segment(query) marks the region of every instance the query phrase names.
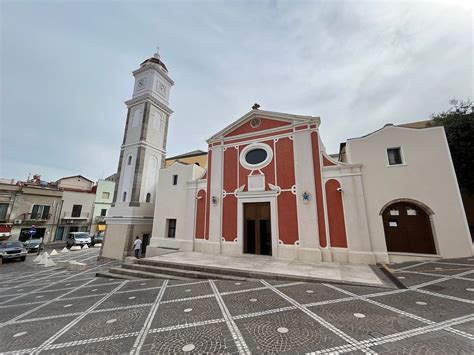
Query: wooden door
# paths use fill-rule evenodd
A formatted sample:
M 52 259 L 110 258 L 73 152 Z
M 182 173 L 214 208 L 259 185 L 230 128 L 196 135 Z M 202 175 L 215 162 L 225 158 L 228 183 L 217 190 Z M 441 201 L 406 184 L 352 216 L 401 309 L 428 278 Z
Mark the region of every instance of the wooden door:
M 425 254 L 436 254 L 436 250 L 434 242 L 430 219 L 427 213 L 421 208 L 411 203 L 405 202 L 399 202 L 391 205 L 386 208 L 383 213 L 383 220 L 387 249 L 390 252 L 420 253 Z
M 263 255 L 272 255 L 271 232 L 270 203 L 244 203 L 244 253 L 247 253 Z

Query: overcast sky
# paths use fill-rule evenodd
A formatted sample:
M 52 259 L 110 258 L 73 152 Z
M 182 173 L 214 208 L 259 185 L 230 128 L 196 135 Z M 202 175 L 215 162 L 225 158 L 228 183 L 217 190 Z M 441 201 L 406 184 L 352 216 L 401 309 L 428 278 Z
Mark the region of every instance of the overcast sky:
M 205 140 L 249 111 L 254 102 L 259 102 L 261 109 L 321 117 L 321 135 L 329 153 L 337 152 L 340 142 L 375 130 L 387 123 L 401 123 L 428 119 L 431 113 L 447 109 L 450 98 L 473 99 L 473 34 L 472 14 L 467 1 L 432 2 L 286 1 L 48 1 L 1 1 L 1 63 L 0 178 L 26 179 L 29 173 L 41 173 L 43 180 L 55 180 L 63 176 L 81 174 L 91 179 L 106 177 L 116 171 L 126 116 L 124 101 L 131 97 L 133 86 L 132 72 L 145 59 L 152 56 L 157 45 L 175 83 L 171 93 L 171 107 L 175 112 L 171 117 L 167 149 L 169 156 L 197 149 L 207 150 Z

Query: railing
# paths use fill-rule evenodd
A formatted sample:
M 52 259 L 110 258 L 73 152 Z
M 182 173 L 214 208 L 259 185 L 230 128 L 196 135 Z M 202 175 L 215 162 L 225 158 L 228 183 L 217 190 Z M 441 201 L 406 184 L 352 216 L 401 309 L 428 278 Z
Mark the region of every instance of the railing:
M 105 222 L 105 216 L 96 216 L 95 218 L 95 222 L 97 223 L 101 223 Z
M 63 218 L 66 219 L 88 219 L 89 217 L 89 213 L 86 213 L 74 214 L 71 212 L 63 212 Z
M 31 220 L 38 221 L 46 221 L 50 219 L 52 215 L 53 214 L 44 214 L 39 212 L 34 214 L 32 213 L 24 213 L 20 219 L 22 219 L 28 221 L 33 221 Z

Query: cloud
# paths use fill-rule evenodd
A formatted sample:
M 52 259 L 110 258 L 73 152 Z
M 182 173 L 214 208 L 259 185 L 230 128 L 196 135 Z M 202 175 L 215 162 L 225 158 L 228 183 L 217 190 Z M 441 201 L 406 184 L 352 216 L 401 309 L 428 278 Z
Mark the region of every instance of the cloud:
M 170 156 L 206 147 L 205 140 L 247 112 L 254 102 L 260 102 L 262 109 L 318 116 L 322 118 L 321 135 L 329 152 L 336 152 L 340 141 L 376 130 L 388 122 L 398 123 L 427 119 L 432 112 L 444 110 L 450 98 L 472 99 L 472 18 L 465 8 L 444 3 L 413 2 L 368 2 L 346 1 L 296 2 L 277 1 L 255 2 L 61 2 L 2 2 L 2 28 L 0 177 L 23 178 L 30 172 L 39 172 L 48 180 L 80 173 L 95 180 L 116 170 L 126 115 L 124 101 L 130 98 L 133 85 L 132 71 L 159 46 L 163 58 L 176 84 L 171 93 L 171 107 L 175 112 L 171 117 L 167 149 Z

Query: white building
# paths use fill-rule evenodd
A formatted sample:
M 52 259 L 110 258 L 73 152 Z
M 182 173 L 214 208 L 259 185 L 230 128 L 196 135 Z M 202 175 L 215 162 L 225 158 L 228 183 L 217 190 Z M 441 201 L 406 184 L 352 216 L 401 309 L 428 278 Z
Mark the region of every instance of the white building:
M 169 77 L 167 69 L 157 52 L 153 57 L 148 59 L 141 63 L 139 68 L 133 72 L 135 83 L 132 98 L 126 102 L 128 109 L 123 143 L 121 147 L 118 170 L 118 182 L 115 193 L 115 202 L 109 210 L 106 219 L 107 229 L 102 256 L 120 259 L 130 253 L 135 236 L 141 236 L 146 246 L 152 231 L 158 174 L 161 167 L 163 167 L 166 154 L 166 141 L 169 117 L 173 112 L 169 107 L 169 99 L 170 89 L 174 84 L 173 80 Z

